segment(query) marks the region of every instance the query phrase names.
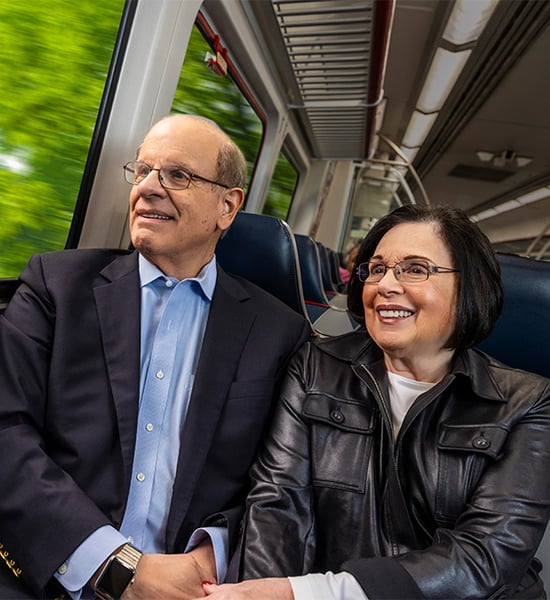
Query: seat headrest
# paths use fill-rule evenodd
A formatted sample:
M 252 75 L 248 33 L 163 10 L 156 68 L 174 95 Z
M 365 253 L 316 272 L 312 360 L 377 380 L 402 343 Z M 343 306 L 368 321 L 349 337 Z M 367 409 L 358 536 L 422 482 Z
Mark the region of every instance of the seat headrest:
M 510 366 L 534 372 L 550 378 L 550 263 L 508 254 L 497 254 L 501 268 L 504 290 L 504 301 L 503 310 L 490 336 L 480 344 L 479 348 Z
M 294 236 L 289 227 L 282 219 L 251 213 L 239 212 L 227 233 L 219 242 L 216 251 L 217 260 L 224 270 L 232 274 L 241 276 L 256 284 L 280 299 L 293 309 L 307 318 L 307 314 L 303 295 L 300 270 Z
M 300 234 L 295 234 L 295 239 L 299 258 L 302 280 L 303 291 L 306 301 L 328 305 L 329 301 L 327 298 L 322 285 L 322 278 L 319 254 L 318 248 L 316 244 L 309 236 Z

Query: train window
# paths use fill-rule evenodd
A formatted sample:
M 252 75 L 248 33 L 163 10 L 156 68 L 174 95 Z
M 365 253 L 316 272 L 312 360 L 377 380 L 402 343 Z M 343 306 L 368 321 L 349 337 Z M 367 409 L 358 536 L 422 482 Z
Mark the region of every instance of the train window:
M 224 130 L 239 146 L 243 152 L 247 161 L 249 177 L 253 170 L 262 140 L 263 130 L 263 123 L 229 72 L 224 76 L 216 75 L 208 69 L 205 61 L 206 53 L 212 54 L 212 49 L 199 29 L 195 24 L 190 38 L 183 67 L 172 106 L 172 113 L 197 114 L 212 119 L 221 126 Z
M 298 173 L 282 151 L 278 158 L 270 185 L 265 205 L 262 212 L 267 215 L 278 217 L 282 219 L 286 219 L 289 213 L 292 197 L 298 181 Z
M 0 209 L 3 218 L 0 233 L 0 278 L 17 277 L 30 256 L 37 252 L 60 249 L 65 246 L 83 173 L 124 5 L 124 0 L 96 0 L 92 2 L 67 2 L 63 0 L 50 0 L 46 2 L 0 2 L 0 34 L 2 41 L 2 60 L 0 64 L 0 83 L 2 91 L 2 109 L 0 117 Z

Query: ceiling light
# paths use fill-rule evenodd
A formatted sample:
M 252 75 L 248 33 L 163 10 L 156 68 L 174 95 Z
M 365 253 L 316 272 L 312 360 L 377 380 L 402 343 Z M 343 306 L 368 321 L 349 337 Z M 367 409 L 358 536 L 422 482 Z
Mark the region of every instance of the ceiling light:
M 459 45 L 475 41 L 480 35 L 492 14 L 499 0 L 456 0 L 456 1 L 443 34 L 443 38 L 454 44 Z
M 543 187 L 523 195 L 517 198 L 518 202 L 523 205 L 538 201 L 549 196 L 550 196 L 550 187 Z
M 513 199 L 508 201 L 494 207 L 494 210 L 498 213 L 506 212 L 517 208 L 519 208 L 523 205 L 515 199 Z
M 546 186 L 523 195 L 515 199 L 509 200 L 477 214 L 471 216 L 471 219 L 476 222 L 482 220 L 495 216 L 500 213 L 502 213 L 519 208 L 527 204 L 550 197 L 550 186 Z
M 438 115 L 437 113 L 428 114 L 424 114 L 418 111 L 414 111 L 404 136 L 402 143 L 405 146 L 411 148 L 419 147 L 425 139 L 434 122 Z
M 480 150 L 482 151 L 477 151 L 476 154 L 478 158 L 481 162 L 488 162 L 492 161 L 495 156 L 495 153 L 488 151 L 484 151 Z
M 466 50 L 459 52 L 451 52 L 442 48 L 437 49 L 417 104 L 417 108 L 422 111 L 428 113 L 440 110 L 453 87 L 471 53 L 471 50 Z
M 481 162 L 490 163 L 496 167 L 515 166 L 519 168 L 525 167 L 527 165 L 532 162 L 533 158 L 526 156 L 518 156 L 514 150 L 508 149 L 506 150 L 498 151 L 480 150 L 476 152 L 476 156 Z
M 415 157 L 418 152 L 419 148 L 408 148 L 403 146 L 402 145 L 401 150 L 403 154 L 409 162 L 410 163 L 412 163 Z
M 477 214 L 471 217 L 473 221 L 480 221 L 497 215 L 497 214 L 496 210 L 492 208 L 493 209 L 488 209 Z
M 532 157 L 522 156 L 516 156 L 516 163 L 518 167 L 523 167 L 527 165 L 532 162 L 533 158 Z
M 415 153 L 426 138 L 440 110 L 447 99 L 460 75 L 471 53 L 471 48 L 452 52 L 440 46 L 435 53 L 417 102 L 416 109 L 412 116 L 406 131 L 402 144 L 410 149 L 416 148 Z M 499 0 L 456 0 L 442 36 L 446 42 L 458 46 L 475 42 L 487 24 Z M 486 159 L 488 163 L 494 157 Z

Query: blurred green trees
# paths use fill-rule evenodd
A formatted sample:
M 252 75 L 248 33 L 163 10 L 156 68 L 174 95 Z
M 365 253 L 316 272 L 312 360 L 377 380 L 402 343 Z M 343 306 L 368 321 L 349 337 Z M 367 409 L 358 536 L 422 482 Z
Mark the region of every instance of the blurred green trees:
M 3 59 L 0 63 L 0 249 L 0 278 L 17 277 L 32 253 L 60 249 L 65 246 L 117 34 L 124 0 L 88 0 L 81 2 L 62 0 L 0 0 L 0 35 Z M 172 109 L 176 112 L 197 113 L 213 119 L 239 144 L 247 160 L 250 178 L 262 140 L 262 123 L 232 79 L 213 75 L 205 66 L 205 53 L 211 50 L 196 27 L 193 31 Z M 266 203 L 264 213 L 286 218 L 296 179 L 296 172 L 281 153 Z
M 0 35 L 2 50 L 0 65 L 0 249 L 0 277 L 16 277 L 32 253 L 64 247 L 74 208 L 122 12 L 123 0 L 95 0 L 91 2 L 0 0 Z

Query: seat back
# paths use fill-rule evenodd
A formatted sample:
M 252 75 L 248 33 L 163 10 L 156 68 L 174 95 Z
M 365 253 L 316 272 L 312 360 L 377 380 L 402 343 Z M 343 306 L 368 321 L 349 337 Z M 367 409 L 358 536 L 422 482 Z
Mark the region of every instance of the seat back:
M 337 291 L 340 291 L 343 285 L 339 270 L 339 256 L 337 252 L 329 248 L 328 247 L 327 254 L 329 259 L 329 263 L 331 279 L 333 285 Z
M 299 234 L 295 234 L 295 239 L 299 258 L 304 296 L 306 302 L 314 302 L 324 305 L 328 308 L 328 300 L 323 287 L 319 251 L 316 243 L 308 236 Z
M 331 274 L 330 260 L 327 252 L 327 248 L 323 244 L 319 242 L 315 242 L 319 250 L 319 254 L 323 286 L 325 293 L 328 298 L 331 294 L 335 294 L 337 291 L 332 281 Z
M 217 260 L 224 270 L 229 273 L 241 276 L 256 284 L 280 299 L 297 312 L 308 318 L 303 295 L 300 268 L 294 236 L 287 224 L 279 218 L 240 211 L 237 215 L 231 227 L 219 242 L 216 251 Z
M 504 290 L 504 303 L 503 310 L 490 336 L 480 344 L 479 348 L 510 366 L 537 373 L 550 378 L 550 263 L 508 254 L 497 254 L 501 268 Z

